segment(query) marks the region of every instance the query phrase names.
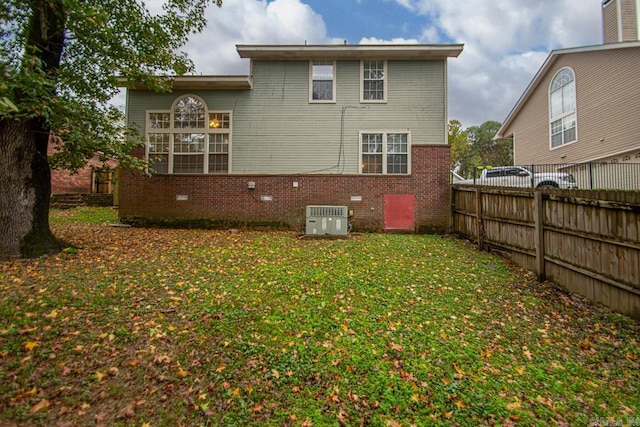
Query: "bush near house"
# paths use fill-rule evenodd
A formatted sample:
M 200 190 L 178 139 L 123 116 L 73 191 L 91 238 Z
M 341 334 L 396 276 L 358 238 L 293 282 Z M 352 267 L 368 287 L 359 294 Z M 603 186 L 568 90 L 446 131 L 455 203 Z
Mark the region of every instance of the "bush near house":
M 52 212 L 52 229 L 74 246 L 50 258 L 0 263 L 0 423 L 24 425 L 459 425 L 601 425 L 608 422 L 628 423 L 638 419 L 640 408 L 640 324 L 559 290 L 459 240 L 441 236 L 364 234 L 344 240 L 304 240 L 289 232 L 239 232 L 121 228 L 106 226 L 117 219 L 115 210 L 100 208 Z

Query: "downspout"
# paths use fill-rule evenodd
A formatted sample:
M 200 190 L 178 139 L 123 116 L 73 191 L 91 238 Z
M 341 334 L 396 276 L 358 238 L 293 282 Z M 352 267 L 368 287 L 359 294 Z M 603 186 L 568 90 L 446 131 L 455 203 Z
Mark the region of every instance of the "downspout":
M 449 122 L 448 115 L 448 58 L 444 58 L 444 73 L 443 77 L 444 87 L 444 126 L 445 144 L 447 145 L 449 144 L 448 139 L 448 120 Z

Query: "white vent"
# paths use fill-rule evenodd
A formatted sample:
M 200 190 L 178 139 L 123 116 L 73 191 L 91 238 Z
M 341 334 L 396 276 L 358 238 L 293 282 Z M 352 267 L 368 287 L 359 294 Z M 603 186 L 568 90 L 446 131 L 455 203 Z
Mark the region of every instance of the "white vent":
M 324 206 L 312 205 L 306 207 L 306 235 L 347 235 L 348 227 L 348 208 L 345 206 Z

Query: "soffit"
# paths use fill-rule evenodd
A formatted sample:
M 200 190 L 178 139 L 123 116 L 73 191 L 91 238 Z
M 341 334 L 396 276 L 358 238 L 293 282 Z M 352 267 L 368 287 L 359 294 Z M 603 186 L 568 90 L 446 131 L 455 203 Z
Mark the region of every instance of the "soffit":
M 418 44 L 408 45 L 236 45 L 240 57 L 258 60 L 288 60 L 292 61 L 299 60 L 322 59 L 345 60 L 378 59 L 414 60 L 419 59 L 443 59 L 449 57 L 457 57 L 463 50 L 463 44 L 424 45 Z

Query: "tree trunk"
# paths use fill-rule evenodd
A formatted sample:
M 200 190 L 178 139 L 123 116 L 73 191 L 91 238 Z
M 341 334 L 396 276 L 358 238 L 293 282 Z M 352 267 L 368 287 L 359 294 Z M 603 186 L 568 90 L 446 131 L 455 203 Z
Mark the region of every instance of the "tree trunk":
M 51 182 L 51 173 L 47 157 L 47 150 L 50 132 L 50 125 L 45 117 L 24 115 L 20 117 L 0 116 L 0 259 L 9 259 L 33 257 L 52 254 L 60 250 L 62 245 L 51 233 L 48 220 L 50 202 Z M 64 36 L 66 17 L 64 0 L 29 0 L 31 12 L 27 30 L 22 69 L 27 74 L 34 68 L 44 71 L 51 84 L 51 88 L 37 95 L 41 104 L 46 104 L 55 94 L 57 83 L 57 75 L 64 46 Z M 30 96 L 27 91 L 16 89 L 13 97 L 17 105 Z
M 42 119 L 36 118 L 17 120 L 0 117 L 0 181 L 0 259 L 10 259 L 32 257 L 52 254 L 60 250 L 62 245 L 51 233 L 48 220 L 51 185 L 51 174 L 46 154 L 49 135 Z

